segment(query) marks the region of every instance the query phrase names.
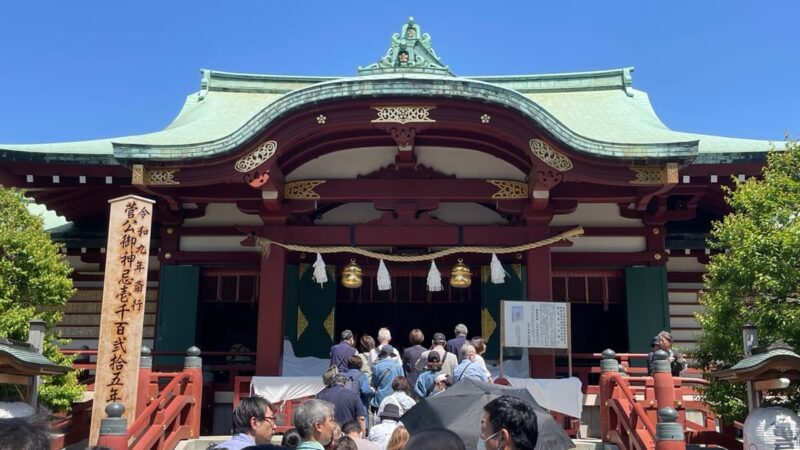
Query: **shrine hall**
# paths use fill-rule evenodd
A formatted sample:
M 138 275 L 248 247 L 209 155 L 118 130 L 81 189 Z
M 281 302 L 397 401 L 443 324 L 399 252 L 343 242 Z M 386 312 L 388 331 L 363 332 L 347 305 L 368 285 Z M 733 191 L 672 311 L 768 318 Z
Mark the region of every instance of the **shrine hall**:
M 154 200 L 143 339 L 155 353 L 183 352 L 194 344 L 204 351 L 206 363 L 229 367 L 237 364 L 250 375 L 289 375 L 288 359 L 327 358 L 342 329 L 376 335 L 379 327 L 389 327 L 395 347 L 407 347 L 409 331 L 421 328 L 428 344 L 435 331 L 452 336 L 456 323 L 467 324 L 470 336 L 481 336 L 488 342 L 487 362 L 500 359 L 500 305 L 505 299 L 569 303 L 573 352 L 646 352 L 653 334 L 670 329 L 677 344 L 690 350 L 700 329 L 692 314 L 700 308 L 697 295 L 710 254 L 706 241 L 712 223 L 728 212 L 723 189 L 735 180 L 760 175 L 770 143 L 669 130 L 656 115 L 647 94 L 633 86 L 633 68 L 559 74 L 463 76 L 434 51 L 431 36 L 411 19 L 391 39 L 387 54 L 340 77 L 282 76 L 202 70 L 198 92 L 190 93 L 176 118 L 162 131 L 108 139 L 32 145 L 0 145 L 0 185 L 23 189 L 32 200 L 66 219 L 67 223 L 50 230 L 74 269 L 75 296 L 66 304 L 59 329 L 71 348 L 97 348 L 109 218 L 109 200 L 130 194 Z M 508 349 L 503 357 L 520 363 L 529 376 L 544 378 L 565 375 L 564 354 L 555 351 Z M 318 249 L 339 249 L 323 253 L 325 282 L 314 275 Z M 440 291 L 428 285 L 432 260 L 441 273 Z M 491 278 L 492 253 L 505 271 L 499 284 Z M 364 253 L 405 257 L 410 261 L 386 261 Z M 358 283 L 344 283 L 343 273 L 358 276 Z M 455 270 L 470 282 L 452 283 Z M 391 285 L 381 282 L 382 262 Z M 459 251 L 470 246 L 486 252 Z

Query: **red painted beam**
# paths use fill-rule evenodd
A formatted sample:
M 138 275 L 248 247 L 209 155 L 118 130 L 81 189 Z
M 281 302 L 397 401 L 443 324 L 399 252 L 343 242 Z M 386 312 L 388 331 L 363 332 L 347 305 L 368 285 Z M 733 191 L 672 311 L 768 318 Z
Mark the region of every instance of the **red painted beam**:
M 496 201 L 491 197 L 501 191 L 498 187 L 484 180 L 468 179 L 368 179 L 329 180 L 315 187 L 314 191 L 321 197 L 318 201 L 339 203 L 359 201 L 390 200 L 404 200 L 408 199 L 421 200 L 464 201 Z

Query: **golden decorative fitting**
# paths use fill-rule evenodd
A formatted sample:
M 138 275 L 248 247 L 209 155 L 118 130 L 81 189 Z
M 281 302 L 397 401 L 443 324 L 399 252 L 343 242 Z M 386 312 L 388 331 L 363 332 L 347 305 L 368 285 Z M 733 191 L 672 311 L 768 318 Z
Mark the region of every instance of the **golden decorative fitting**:
M 284 185 L 284 199 L 321 199 L 320 195 L 315 192 L 314 188 L 319 185 L 324 184 L 327 180 L 305 180 L 287 183 Z
M 132 185 L 145 185 L 144 170 L 144 166 L 141 164 L 134 164 L 132 167 Z
M 660 232 L 659 228 L 653 228 L 652 231 L 653 234 L 656 235 L 660 234 Z
M 354 289 L 362 287 L 362 270 L 356 263 L 354 259 L 351 259 L 351 262 L 346 265 L 342 270 L 341 279 L 342 285 L 347 288 L 351 288 Z
M 458 259 L 457 264 L 451 269 L 450 280 L 450 286 L 458 288 L 468 288 L 471 284 L 471 272 L 468 266 L 464 264 L 462 259 Z
M 277 142 L 273 140 L 269 140 L 260 145 L 257 149 L 251 152 L 237 161 L 235 165 L 235 170 L 242 173 L 247 173 L 264 163 L 274 155 L 277 149 Z
M 327 119 L 325 115 L 319 114 L 321 115 L 317 116 L 316 120 L 318 124 L 323 125 L 326 123 L 326 119 Z
M 166 232 L 168 235 L 172 235 L 174 233 L 174 229 L 172 227 L 168 227 L 166 230 Z
M 676 405 L 675 403 L 676 409 L 678 409 L 682 408 L 682 402 L 680 401 L 676 401 Z
M 538 139 L 531 139 L 529 143 L 530 148 L 533 154 L 549 166 L 561 172 L 565 172 L 571 170 L 573 167 L 571 160 L 566 156 L 560 153 L 551 147 L 545 142 Z
M 517 253 L 516 255 L 516 259 L 518 260 L 522 260 L 523 256 L 521 253 Z
M 481 320 L 482 332 L 485 336 L 485 341 L 488 345 L 490 338 L 497 326 L 496 322 L 487 308 L 483 308 L 481 315 Z
M 486 180 L 486 182 L 495 186 L 499 189 L 490 197 L 494 199 L 528 199 L 528 184 L 524 182 L 520 182 L 507 180 Z
M 166 252 L 164 255 L 164 258 L 168 260 L 172 258 L 172 254 L 170 252 Z
M 655 401 L 651 400 L 649 403 L 649 408 L 654 408 L 655 406 Z
M 479 118 L 481 119 L 481 123 L 486 124 L 490 123 L 491 119 L 491 116 L 488 114 L 484 114 Z
M 662 255 L 660 253 L 656 253 L 654 256 L 654 259 L 658 261 L 662 259 Z
M 335 308 L 333 308 L 323 324 L 324 327 L 328 333 L 332 341 L 334 340 L 334 336 L 335 312 Z
M 635 179 L 631 181 L 631 184 L 643 184 L 650 185 L 671 184 L 675 184 L 679 182 L 678 163 L 667 163 L 664 167 L 652 166 L 632 166 L 629 168 L 635 172 Z
M 425 122 L 432 123 L 436 121 L 430 117 L 430 111 L 436 108 L 433 106 L 381 106 L 372 108 L 377 110 L 377 118 L 370 121 L 373 123 L 397 123 L 404 124 L 408 123 Z
M 297 313 L 297 339 L 299 339 L 302 335 L 308 326 L 310 324 L 300 308 L 298 306 Z
M 131 181 L 133 185 L 177 185 L 180 183 L 174 180 L 174 176 L 180 169 L 147 169 L 143 164 L 134 164 L 132 167 L 132 179 Z

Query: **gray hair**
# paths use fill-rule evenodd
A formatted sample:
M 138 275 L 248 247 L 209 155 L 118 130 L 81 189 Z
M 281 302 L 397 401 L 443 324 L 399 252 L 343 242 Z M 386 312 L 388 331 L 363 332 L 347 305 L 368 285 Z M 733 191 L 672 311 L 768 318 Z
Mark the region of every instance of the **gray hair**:
M 293 423 L 299 435 L 305 440 L 310 438 L 316 422 L 323 422 L 327 418 L 333 419 L 335 408 L 332 403 L 318 399 L 309 399 L 301 404 L 295 411 L 293 417 Z
M 344 341 L 353 338 L 353 334 L 351 330 L 347 329 L 341 332 L 341 340 Z
M 468 330 L 465 324 L 460 323 L 455 326 L 454 330 L 454 334 L 457 336 L 461 336 L 461 335 L 465 336 L 468 334 Z
M 475 347 L 471 344 L 470 343 L 466 343 L 461 347 L 460 352 L 460 354 L 462 359 L 466 359 L 471 351 L 476 353 L 476 351 Z
M 378 338 L 379 342 L 383 342 L 390 341 L 391 339 L 391 334 L 389 329 L 384 327 L 385 328 L 380 328 L 378 332 Z

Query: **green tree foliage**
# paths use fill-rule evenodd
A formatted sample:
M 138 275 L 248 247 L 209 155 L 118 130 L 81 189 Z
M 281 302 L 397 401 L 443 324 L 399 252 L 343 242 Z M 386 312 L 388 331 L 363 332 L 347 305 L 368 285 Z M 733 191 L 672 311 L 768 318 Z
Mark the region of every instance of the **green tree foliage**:
M 729 368 L 744 357 L 741 327 L 747 322 L 757 326 L 761 346 L 781 339 L 795 349 L 800 349 L 800 303 L 798 299 L 798 283 L 800 276 L 800 143 L 789 140 L 784 151 L 770 153 L 761 179 L 751 178 L 728 190 L 726 195 L 733 212 L 713 225 L 710 242 L 712 248 L 725 251 L 712 257 L 705 279 L 706 289 L 699 300 L 706 308 L 696 315 L 703 329 L 695 356 L 700 366 L 708 370 Z M 704 392 L 705 401 L 727 422 L 744 419 L 747 409 L 744 384 L 711 380 Z M 800 405 L 797 386 L 792 386 L 781 400 L 796 411 Z
M 44 229 L 42 219 L 29 213 L 21 192 L 0 187 L 0 336 L 22 341 L 26 341 L 29 328 L 28 322 L 33 319 L 45 320 L 46 326 L 45 343 L 42 350 L 46 357 L 61 365 L 71 366 L 72 358 L 61 353 L 56 346 L 65 342 L 59 338 L 54 328 L 59 322 L 62 316 L 59 310 L 73 294 L 72 282 L 69 276 L 71 269 L 64 257 L 58 253 L 59 247 L 51 241 Z M 68 410 L 73 402 L 81 397 L 84 388 L 78 383 L 76 371 L 71 371 L 61 376 L 44 377 L 39 392 L 40 403 L 57 411 Z M 6 388 L 0 395 L 7 397 L 11 392 Z

